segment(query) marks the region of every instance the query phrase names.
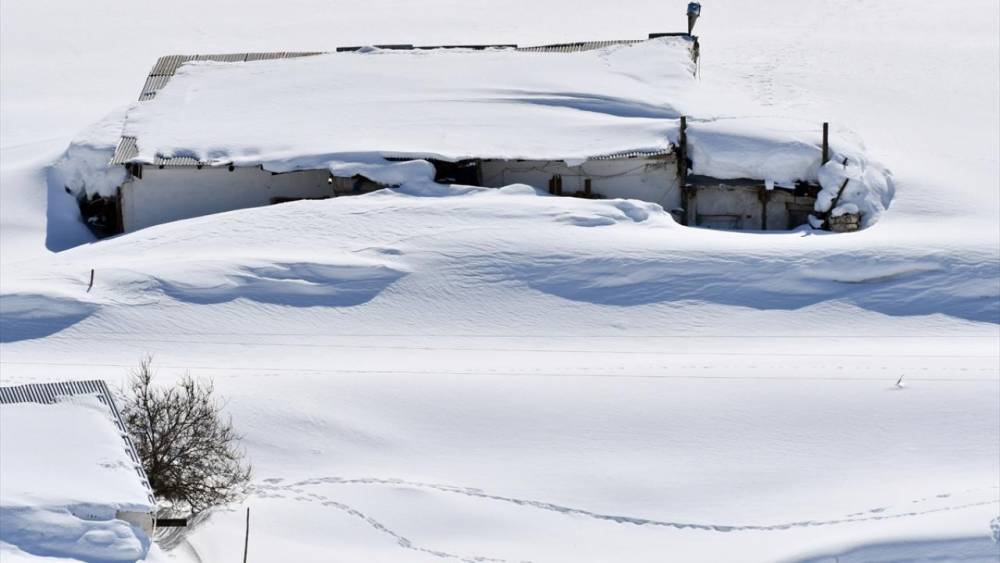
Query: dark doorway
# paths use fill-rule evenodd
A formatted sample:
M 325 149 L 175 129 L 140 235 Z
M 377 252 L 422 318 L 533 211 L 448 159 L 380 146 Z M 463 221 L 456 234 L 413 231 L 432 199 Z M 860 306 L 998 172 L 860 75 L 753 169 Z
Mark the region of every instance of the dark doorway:
M 438 160 L 429 160 L 434 166 L 436 171 L 435 176 L 435 181 L 444 184 L 459 184 L 464 185 L 479 186 L 481 181 L 480 162 L 478 159 L 469 159 L 455 162 L 451 162 Z

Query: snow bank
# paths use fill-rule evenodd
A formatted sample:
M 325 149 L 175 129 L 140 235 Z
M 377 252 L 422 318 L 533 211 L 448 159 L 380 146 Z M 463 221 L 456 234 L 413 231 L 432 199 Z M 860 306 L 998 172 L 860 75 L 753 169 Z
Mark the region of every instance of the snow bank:
M 0 506 L 0 541 L 27 553 L 42 556 L 68 557 L 74 560 L 109 562 L 113 561 L 134 562 L 144 557 L 148 550 L 150 541 L 146 535 L 135 526 L 115 518 L 115 511 L 106 507 L 42 508 L 11 508 Z
M 153 508 L 120 435 L 105 406 L 92 396 L 76 396 L 55 404 L 26 403 L 3 405 L 0 409 L 0 443 L 4 444 L 0 464 L 0 540 L 30 554 L 70 557 L 87 560 L 116 561 L 135 561 L 147 552 L 149 541 L 140 529 L 116 518 L 116 511 L 150 512 Z
M 833 218 L 846 214 L 861 214 L 862 227 L 872 226 L 888 206 L 894 192 L 891 174 L 878 164 L 870 162 L 859 150 L 847 157 L 838 153 L 826 165 L 819 169 L 817 176 L 822 189 L 818 196 L 815 209 L 819 213 L 828 212 Z
M 99 195 L 104 196 L 114 195 L 127 176 L 123 166 L 110 166 L 109 162 L 114 153 L 121 136 L 126 117 L 126 109 L 122 108 L 111 113 L 79 134 L 71 143 L 64 154 L 49 168 L 50 180 L 67 188 L 73 196 L 79 197 Z

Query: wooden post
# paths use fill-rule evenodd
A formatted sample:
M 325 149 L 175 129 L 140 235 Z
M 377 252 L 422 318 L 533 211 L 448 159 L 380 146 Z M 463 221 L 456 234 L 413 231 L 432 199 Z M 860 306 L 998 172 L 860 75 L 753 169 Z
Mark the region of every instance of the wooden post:
M 686 184 L 687 168 L 687 135 L 686 131 L 687 127 L 687 123 L 686 116 L 681 116 L 680 121 L 680 129 L 678 153 L 678 175 L 682 185 Z
M 95 270 L 91 268 L 90 275 L 90 279 L 88 287 L 86 291 L 87 292 L 89 293 L 93 287 L 95 275 Z
M 761 230 L 765 231 L 768 230 L 767 215 L 768 209 L 768 202 L 770 198 L 770 193 L 765 186 L 759 188 L 758 195 L 762 205 L 761 210 Z
M 690 226 L 694 224 L 695 208 L 695 197 L 694 188 L 687 186 L 687 133 L 686 135 L 687 123 L 686 116 L 681 116 L 680 120 L 679 143 L 677 155 L 677 175 L 682 194 L 683 224 Z
M 246 518 L 245 537 L 243 559 L 243 563 L 247 562 L 248 547 L 249 533 L 250 513 L 250 509 L 251 508 L 247 507 Z
M 116 188 L 115 207 L 115 224 L 112 229 L 115 234 L 124 232 L 123 200 L 123 192 L 121 186 Z
M 830 210 L 831 212 L 838 206 L 840 198 L 850 179 L 845 177 L 837 193 L 833 199 L 831 203 Z M 846 168 L 848 160 L 845 156 L 842 165 Z
M 828 121 L 823 123 L 822 144 L 822 157 L 821 164 L 824 165 L 828 162 L 829 158 L 829 125 Z

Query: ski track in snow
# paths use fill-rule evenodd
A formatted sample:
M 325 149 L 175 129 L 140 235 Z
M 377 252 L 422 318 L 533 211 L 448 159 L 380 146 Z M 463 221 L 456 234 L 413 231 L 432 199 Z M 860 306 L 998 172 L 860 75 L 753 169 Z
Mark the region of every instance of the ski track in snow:
M 329 484 L 334 485 L 378 485 L 415 487 L 497 501 L 570 515 L 580 516 L 617 523 L 719 532 L 762 531 L 777 531 L 795 528 L 826 526 L 859 522 L 904 518 L 1000 503 L 1000 498 L 921 510 L 884 514 L 890 507 L 880 507 L 852 514 L 842 518 L 823 520 L 807 520 L 776 524 L 727 525 L 679 522 L 621 515 L 604 514 L 583 509 L 537 500 L 517 498 L 490 494 L 480 489 L 442 484 L 417 482 L 390 478 L 344 478 L 335 476 L 309 479 L 282 486 L 277 484 L 282 479 L 265 479 L 265 485 L 255 485 L 255 490 L 268 491 L 288 491 L 299 494 L 296 500 L 309 500 L 301 496 L 301 487 Z M 943 493 L 935 497 L 939 499 L 951 497 L 950 493 Z M 327 499 L 320 495 L 310 493 L 310 497 Z M 931 499 L 923 498 L 912 501 L 916 503 Z M 283 496 L 266 494 L 261 496 Z M 331 501 L 335 505 L 341 504 Z

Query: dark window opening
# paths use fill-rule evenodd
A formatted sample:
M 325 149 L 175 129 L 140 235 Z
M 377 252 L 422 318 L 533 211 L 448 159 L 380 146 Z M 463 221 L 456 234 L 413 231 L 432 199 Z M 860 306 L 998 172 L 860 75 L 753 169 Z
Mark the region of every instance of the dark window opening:
M 94 235 L 101 238 L 113 235 L 122 232 L 121 215 L 118 197 L 107 197 L 96 195 L 88 197 L 84 195 L 78 198 L 80 212 L 84 222 Z
M 457 184 L 475 186 L 481 185 L 481 180 L 480 161 L 477 159 L 471 159 L 452 162 L 437 160 L 429 160 L 435 166 L 435 181 L 444 184 Z

